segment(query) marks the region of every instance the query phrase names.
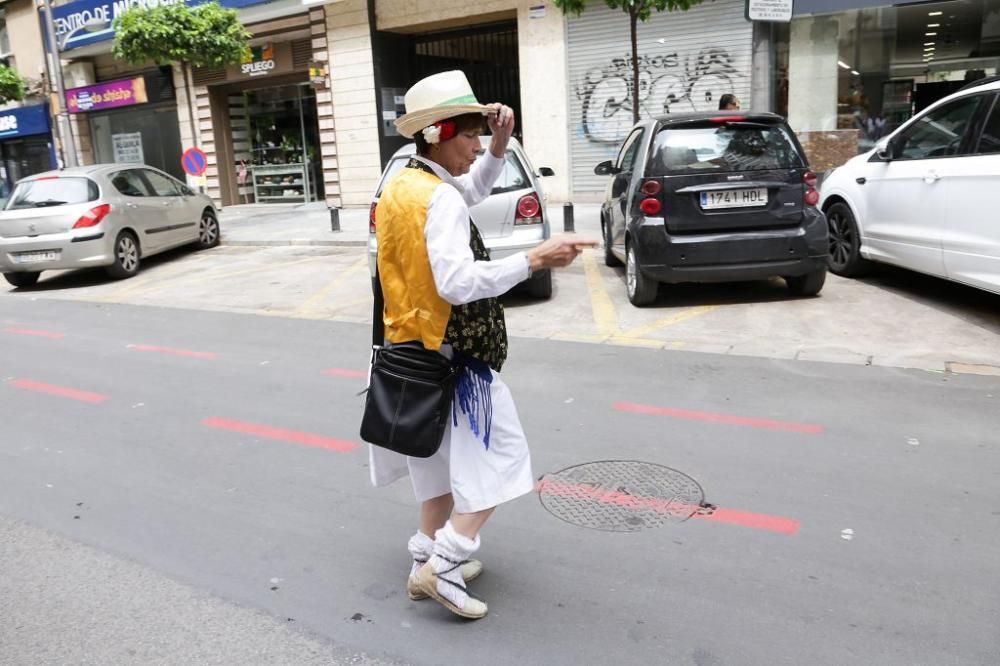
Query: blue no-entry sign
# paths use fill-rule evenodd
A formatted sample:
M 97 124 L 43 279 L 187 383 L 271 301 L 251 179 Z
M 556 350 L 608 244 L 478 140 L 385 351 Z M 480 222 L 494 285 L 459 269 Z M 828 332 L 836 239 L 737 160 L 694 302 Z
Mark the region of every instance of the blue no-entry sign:
M 195 147 L 187 149 L 183 154 L 181 159 L 183 169 L 188 175 L 195 176 L 200 176 L 204 174 L 207 168 L 207 156 L 205 152 L 199 148 Z

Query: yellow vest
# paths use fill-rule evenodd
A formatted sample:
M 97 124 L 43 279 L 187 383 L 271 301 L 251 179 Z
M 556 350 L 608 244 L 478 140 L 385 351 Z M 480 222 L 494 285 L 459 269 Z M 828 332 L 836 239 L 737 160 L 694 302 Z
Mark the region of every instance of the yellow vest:
M 451 305 L 438 294 L 428 255 L 424 231 L 427 220 L 427 210 L 434 192 L 442 182 L 437 176 L 415 168 L 403 168 L 385 187 L 379 199 L 376 211 L 376 236 L 378 247 L 377 263 L 385 302 L 383 314 L 386 339 L 393 343 L 421 341 L 426 349 L 440 349 L 451 314 Z

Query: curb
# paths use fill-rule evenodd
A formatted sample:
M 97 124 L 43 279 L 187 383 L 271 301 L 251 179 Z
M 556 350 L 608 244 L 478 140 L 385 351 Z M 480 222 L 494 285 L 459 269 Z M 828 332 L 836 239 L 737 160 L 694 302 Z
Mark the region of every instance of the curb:
M 339 247 L 363 247 L 367 246 L 367 241 L 355 240 L 350 240 L 336 241 L 299 239 L 287 240 L 226 240 L 224 237 L 220 242 L 220 246 L 259 246 L 263 247 L 280 246 L 316 246 Z

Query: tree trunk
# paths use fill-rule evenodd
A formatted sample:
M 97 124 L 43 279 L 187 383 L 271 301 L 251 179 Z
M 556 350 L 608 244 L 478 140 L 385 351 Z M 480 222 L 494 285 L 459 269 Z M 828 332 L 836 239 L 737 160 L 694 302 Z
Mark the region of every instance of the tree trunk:
M 639 94 L 639 68 L 637 46 L 637 34 L 638 8 L 636 3 L 632 3 L 629 11 L 632 60 L 632 96 L 633 122 L 638 123 L 640 119 Z

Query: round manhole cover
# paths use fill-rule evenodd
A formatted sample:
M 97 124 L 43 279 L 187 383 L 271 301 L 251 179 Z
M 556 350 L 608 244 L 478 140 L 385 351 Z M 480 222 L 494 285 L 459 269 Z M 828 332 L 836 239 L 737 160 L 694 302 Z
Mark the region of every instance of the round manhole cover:
M 539 483 L 538 491 L 542 506 L 559 519 L 578 526 L 606 531 L 629 532 L 658 527 L 668 522 L 680 522 L 689 518 L 704 506 L 704 493 L 697 481 L 680 471 L 660 465 L 639 461 L 599 461 L 577 465 L 543 477 Z

